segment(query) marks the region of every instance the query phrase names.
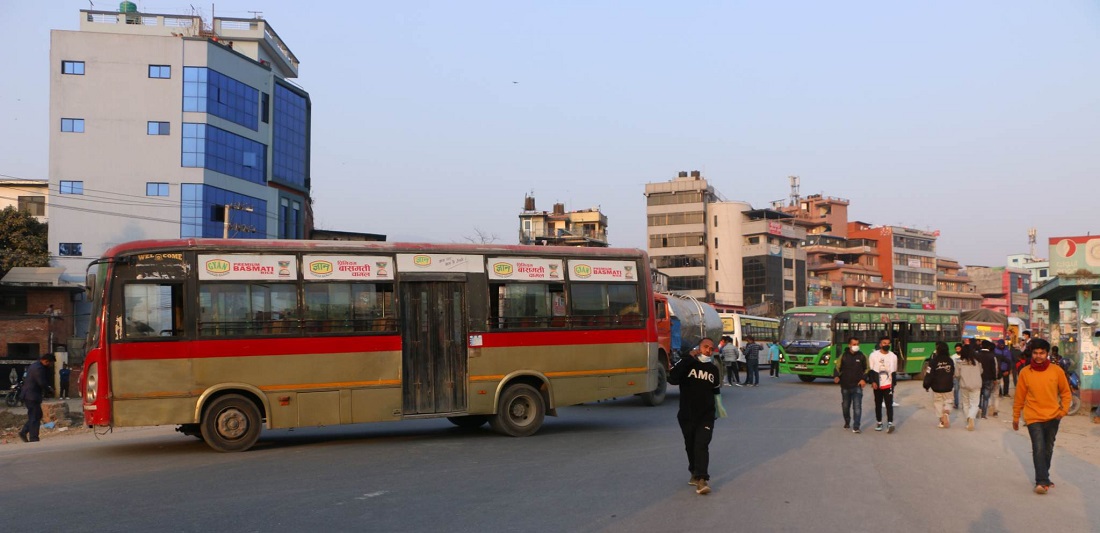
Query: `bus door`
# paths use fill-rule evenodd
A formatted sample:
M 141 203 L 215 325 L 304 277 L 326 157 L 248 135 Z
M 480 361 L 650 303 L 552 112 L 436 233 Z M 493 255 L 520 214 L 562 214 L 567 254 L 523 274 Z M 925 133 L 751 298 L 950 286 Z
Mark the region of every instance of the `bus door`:
M 892 322 L 889 334 L 891 345 L 891 351 L 898 355 L 898 373 L 906 373 L 907 349 L 907 344 L 910 339 L 910 333 L 911 325 L 907 322 Z
M 464 412 L 467 408 L 467 367 L 465 293 L 465 281 L 423 281 L 417 280 L 401 282 L 400 297 L 402 320 L 402 347 L 403 413 L 409 415 Z
M 837 316 L 834 322 L 833 341 L 833 357 L 834 365 L 848 350 L 848 342 L 850 337 L 854 336 L 855 332 L 851 328 L 850 318 L 846 315 Z

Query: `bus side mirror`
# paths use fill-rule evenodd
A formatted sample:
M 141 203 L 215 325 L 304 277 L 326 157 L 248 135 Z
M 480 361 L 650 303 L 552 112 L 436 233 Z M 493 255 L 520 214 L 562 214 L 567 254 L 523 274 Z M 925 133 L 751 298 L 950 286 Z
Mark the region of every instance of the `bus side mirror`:
M 86 276 L 85 288 L 86 292 L 91 293 L 96 285 L 96 273 L 88 273 Z

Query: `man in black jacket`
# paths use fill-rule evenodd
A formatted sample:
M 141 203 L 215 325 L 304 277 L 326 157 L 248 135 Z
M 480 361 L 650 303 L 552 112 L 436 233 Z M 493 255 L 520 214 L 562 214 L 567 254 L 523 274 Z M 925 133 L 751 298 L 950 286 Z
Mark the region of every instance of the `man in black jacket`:
M 842 396 L 842 408 L 845 429 L 851 428 L 853 433 L 857 434 L 861 433 L 860 427 L 862 411 L 863 388 L 866 384 L 866 377 L 869 369 L 866 355 L 861 352 L 858 338 L 851 337 L 848 342 L 848 348 L 837 358 L 834 373 L 834 383 L 840 384 Z
M 39 442 L 39 431 L 43 413 L 41 405 L 45 394 L 50 387 L 50 368 L 56 359 L 53 354 L 45 354 L 28 368 L 26 380 L 22 392 L 23 397 L 28 414 L 28 420 L 18 434 L 24 442 Z
M 922 384 L 927 392 L 930 388 L 934 394 L 933 405 L 934 411 L 940 419 L 938 428 L 949 428 L 949 412 L 952 401 L 952 396 L 955 380 L 955 365 L 948 353 L 947 343 L 937 342 L 933 356 L 928 362 L 928 367 Z
M 982 368 L 982 386 L 979 404 L 980 417 L 986 420 L 989 409 L 990 401 L 998 376 L 998 367 L 996 359 L 992 351 L 994 347 L 993 343 L 988 340 L 983 340 L 979 342 L 980 350 L 975 353 L 976 357 Z M 994 416 L 996 416 L 996 407 L 994 407 Z
M 682 431 L 691 474 L 689 484 L 695 486 L 698 494 L 708 494 L 711 490 L 709 486 L 709 447 L 716 418 L 716 403 L 721 390 L 718 367 L 711 361 L 714 345 L 712 339 L 703 339 L 697 350 L 692 351 L 692 357 L 682 358 L 671 371 L 668 378 L 669 384 L 678 385 L 680 390 L 680 403 L 677 418 Z

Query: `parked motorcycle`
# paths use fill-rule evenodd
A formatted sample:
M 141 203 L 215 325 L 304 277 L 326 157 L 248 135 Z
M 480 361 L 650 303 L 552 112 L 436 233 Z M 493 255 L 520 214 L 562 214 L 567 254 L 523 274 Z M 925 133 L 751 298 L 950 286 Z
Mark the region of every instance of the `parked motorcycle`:
M 19 380 L 19 382 L 11 386 L 6 397 L 5 402 L 8 407 L 14 407 L 23 404 L 22 393 L 23 382 Z

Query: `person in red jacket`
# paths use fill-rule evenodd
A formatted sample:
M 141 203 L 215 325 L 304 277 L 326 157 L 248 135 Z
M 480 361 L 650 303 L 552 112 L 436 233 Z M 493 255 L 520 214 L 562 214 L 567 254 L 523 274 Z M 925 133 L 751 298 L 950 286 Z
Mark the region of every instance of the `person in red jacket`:
M 1021 413 L 1031 438 L 1035 473 L 1035 493 L 1045 494 L 1054 486 L 1049 477 L 1053 449 L 1061 418 L 1066 415 L 1071 402 L 1071 390 L 1065 373 L 1051 364 L 1048 357 L 1049 343 L 1042 339 L 1032 339 L 1030 344 L 1031 358 L 1029 365 L 1021 370 L 1015 394 L 1013 409 L 1013 430 L 1018 430 Z

